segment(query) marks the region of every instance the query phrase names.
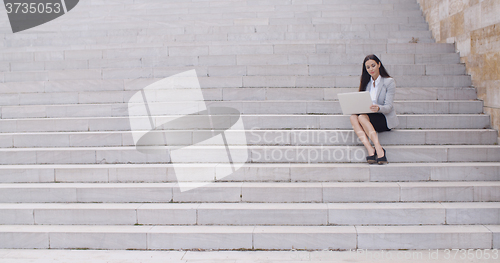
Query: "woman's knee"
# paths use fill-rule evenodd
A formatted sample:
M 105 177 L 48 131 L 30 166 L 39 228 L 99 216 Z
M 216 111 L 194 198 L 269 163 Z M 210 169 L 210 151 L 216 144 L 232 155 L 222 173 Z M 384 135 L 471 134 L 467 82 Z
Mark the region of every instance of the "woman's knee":
M 359 123 L 358 119 L 358 115 L 354 114 L 350 116 L 350 119 L 351 123 Z
M 368 115 L 364 114 L 360 114 L 358 117 L 358 120 L 360 123 L 365 122 L 365 123 L 370 121 Z

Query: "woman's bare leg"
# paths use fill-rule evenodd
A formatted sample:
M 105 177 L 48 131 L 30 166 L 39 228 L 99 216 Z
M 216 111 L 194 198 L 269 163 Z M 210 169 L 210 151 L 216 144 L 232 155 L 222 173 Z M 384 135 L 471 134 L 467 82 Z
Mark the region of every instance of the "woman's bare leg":
M 370 156 L 374 155 L 375 151 L 370 142 L 367 135 L 364 130 L 361 124 L 360 124 L 358 115 L 351 115 L 350 120 L 354 131 L 363 144 L 367 150 L 368 151 L 368 155 Z
M 377 157 L 380 158 L 384 156 L 384 152 L 382 147 L 379 141 L 378 135 L 369 119 L 368 115 L 363 114 L 359 115 L 358 119 L 365 133 L 366 133 L 373 143 L 377 152 Z

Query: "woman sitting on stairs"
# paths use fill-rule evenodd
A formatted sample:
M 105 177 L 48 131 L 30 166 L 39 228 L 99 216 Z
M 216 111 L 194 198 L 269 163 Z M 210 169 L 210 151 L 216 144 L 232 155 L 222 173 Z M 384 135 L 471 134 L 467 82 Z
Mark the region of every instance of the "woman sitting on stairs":
M 359 89 L 360 92 L 369 92 L 372 100 L 373 104 L 370 108 L 374 113 L 362 114 L 355 114 L 351 115 L 350 120 L 353 128 L 358 137 L 366 148 L 368 152 L 366 159 L 368 163 L 372 164 L 376 163 L 381 164 L 387 164 L 386 151 L 382 147 L 379 141 L 377 132 L 389 131 L 399 124 L 393 105 L 393 101 L 395 93 L 395 81 L 389 75 L 378 57 L 372 54 L 365 57 L 362 67 L 362 72 Z M 373 148 L 369 140 L 373 142 L 374 146 Z

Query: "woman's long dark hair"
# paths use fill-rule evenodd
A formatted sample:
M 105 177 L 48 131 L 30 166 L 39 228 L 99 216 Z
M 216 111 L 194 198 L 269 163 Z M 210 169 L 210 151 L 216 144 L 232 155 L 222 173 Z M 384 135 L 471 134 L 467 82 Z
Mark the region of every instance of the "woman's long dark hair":
M 367 56 L 366 56 L 363 62 L 362 67 L 362 76 L 361 74 L 360 82 L 359 91 L 366 91 L 367 86 L 370 81 L 371 76 L 366 69 L 365 63 L 369 60 L 375 60 L 377 64 L 380 63 L 380 67 L 379 72 L 380 70 L 380 76 L 381 76 L 385 78 L 391 77 L 390 76 L 383 65 L 380 60 L 376 55 L 372 54 Z

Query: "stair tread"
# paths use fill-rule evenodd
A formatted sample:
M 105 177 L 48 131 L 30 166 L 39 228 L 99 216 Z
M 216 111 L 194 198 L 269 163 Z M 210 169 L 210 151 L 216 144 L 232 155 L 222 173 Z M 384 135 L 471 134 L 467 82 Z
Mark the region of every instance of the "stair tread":
M 300 163 L 245 163 L 243 167 L 276 167 L 285 168 L 294 167 L 317 168 L 340 167 L 348 168 L 367 167 L 374 169 L 386 169 L 402 167 L 467 167 L 471 166 L 484 167 L 500 167 L 500 162 L 457 162 L 455 163 L 393 163 L 388 166 L 368 166 L 362 163 L 312 163 L 308 164 Z M 55 169 L 59 168 L 64 169 L 81 169 L 132 168 L 151 168 L 174 167 L 174 164 L 168 163 L 163 164 L 48 164 L 26 165 L 1 165 L 0 170 L 21 169 Z M 191 167 L 195 168 L 200 167 L 230 166 L 227 164 L 201 163 L 190 164 L 192 163 L 176 163 L 175 166 L 187 168 Z
M 430 181 L 428 182 L 216 182 L 203 186 L 206 188 L 243 188 L 248 187 L 271 188 L 323 188 L 362 187 L 370 187 L 381 188 L 390 187 L 395 188 L 430 187 L 500 187 L 500 181 L 471 181 L 473 182 L 457 181 L 442 182 L 436 181 Z M 0 184 L 0 189 L 9 189 L 16 188 L 25 189 L 48 188 L 88 188 L 86 189 L 111 188 L 164 188 L 169 189 L 178 188 L 178 183 L 172 182 L 168 183 L 21 183 L 4 183 Z M 187 185 L 197 185 L 200 183 L 194 182 L 182 182 Z
M 160 210 L 181 209 L 189 210 L 194 209 L 234 209 L 257 210 L 269 210 L 278 209 L 283 210 L 316 209 L 323 210 L 328 209 L 332 210 L 343 209 L 347 210 L 370 209 L 500 209 L 500 202 L 464 202 L 456 203 L 446 202 L 440 203 L 418 202 L 391 203 L 387 202 L 373 203 L 341 203 L 329 202 L 327 203 L 146 203 L 142 204 L 132 203 L 0 203 L 0 210 L 21 209 L 48 209 L 67 210 L 80 209 L 117 210 L 156 209 Z
M 137 233 L 152 233 L 156 232 L 175 233 L 194 233 L 199 232 L 204 233 L 252 233 L 259 230 L 273 232 L 273 231 L 289 233 L 289 231 L 294 231 L 306 233 L 324 233 L 324 231 L 333 234 L 339 232 L 358 233 L 456 233 L 478 232 L 485 233 L 500 232 L 500 225 L 443 225 L 433 226 L 435 225 L 420 226 L 416 225 L 412 226 L 121 226 L 95 225 L 91 226 L 83 225 L 75 225 L 71 226 L 61 225 L 0 225 L 0 232 L 58 232 L 75 233 L 79 232 L 114 233 L 126 232 Z
M 70 147 L 48 147 L 26 148 L 21 147 L 17 148 L 0 148 L 0 152 L 31 151 L 57 151 L 98 150 L 137 150 L 136 146 L 115 146 L 89 147 L 74 146 Z M 389 145 L 383 147 L 389 149 L 438 149 L 436 150 L 445 149 L 500 149 L 500 145 Z M 346 146 L 338 145 L 230 145 L 234 149 L 258 149 L 264 147 L 268 149 L 275 148 L 306 149 L 317 148 L 322 149 L 362 148 L 362 145 L 351 146 L 345 145 Z M 194 145 L 189 147 L 192 149 L 226 149 L 226 146 L 212 145 Z M 177 146 L 170 146 L 141 146 L 145 149 L 160 149 L 169 148 L 177 149 Z

